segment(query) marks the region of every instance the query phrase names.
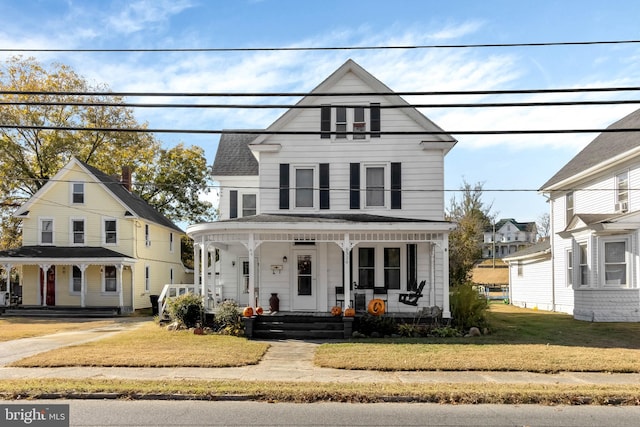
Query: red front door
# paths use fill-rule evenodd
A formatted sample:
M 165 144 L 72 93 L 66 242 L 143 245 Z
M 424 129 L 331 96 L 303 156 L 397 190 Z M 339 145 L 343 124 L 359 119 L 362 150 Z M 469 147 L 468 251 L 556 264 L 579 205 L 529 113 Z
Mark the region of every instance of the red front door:
M 55 266 L 51 266 L 48 270 L 46 274 L 46 282 L 41 268 L 40 272 L 40 291 L 41 301 L 46 302 L 46 306 L 55 306 Z

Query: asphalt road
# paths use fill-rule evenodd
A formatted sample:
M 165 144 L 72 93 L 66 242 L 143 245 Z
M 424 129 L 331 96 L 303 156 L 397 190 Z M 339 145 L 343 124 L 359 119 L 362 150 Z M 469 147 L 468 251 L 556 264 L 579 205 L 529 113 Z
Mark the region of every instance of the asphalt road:
M 306 427 L 323 426 L 519 426 L 610 426 L 623 427 L 640 425 L 640 407 L 586 406 L 489 405 L 452 405 L 391 403 L 373 404 L 318 403 L 304 404 L 248 402 L 162 401 L 148 401 L 62 400 L 38 401 L 5 401 L 1 404 L 70 404 L 70 426 L 125 426 L 129 427 L 200 426 L 302 426 Z

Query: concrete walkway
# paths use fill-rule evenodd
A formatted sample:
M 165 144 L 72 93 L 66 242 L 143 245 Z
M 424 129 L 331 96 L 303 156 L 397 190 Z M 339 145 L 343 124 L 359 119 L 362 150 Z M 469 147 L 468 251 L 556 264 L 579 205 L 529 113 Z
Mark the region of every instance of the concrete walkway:
M 66 346 L 98 340 L 141 325 L 141 322 L 127 322 L 105 327 L 79 331 L 60 333 L 41 337 L 16 340 L 0 343 L 0 379 L 53 378 L 136 379 L 171 380 L 169 379 L 272 381 L 326 382 L 399 383 L 477 383 L 564 384 L 640 384 L 640 374 L 610 374 L 565 372 L 557 374 L 544 374 L 521 372 L 470 372 L 412 371 L 390 372 L 344 370 L 318 367 L 313 364 L 314 351 L 320 342 L 293 340 L 267 341 L 271 346 L 259 364 L 250 366 L 231 368 L 132 368 L 98 367 L 30 368 L 13 368 L 5 365 L 27 356 Z

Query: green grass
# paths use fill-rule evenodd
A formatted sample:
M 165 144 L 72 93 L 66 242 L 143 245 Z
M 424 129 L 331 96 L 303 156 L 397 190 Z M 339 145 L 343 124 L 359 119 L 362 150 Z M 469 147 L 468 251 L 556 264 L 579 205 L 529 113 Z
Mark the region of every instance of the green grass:
M 373 340 L 336 344 L 323 344 L 316 352 L 315 363 L 321 366 L 344 369 L 366 369 L 387 371 L 406 370 L 438 370 L 461 371 L 469 370 L 522 371 L 549 373 L 563 371 L 606 372 L 640 372 L 640 323 L 591 323 L 574 320 L 570 315 L 522 309 L 502 304 L 492 304 L 489 314 L 490 334 L 479 337 Z

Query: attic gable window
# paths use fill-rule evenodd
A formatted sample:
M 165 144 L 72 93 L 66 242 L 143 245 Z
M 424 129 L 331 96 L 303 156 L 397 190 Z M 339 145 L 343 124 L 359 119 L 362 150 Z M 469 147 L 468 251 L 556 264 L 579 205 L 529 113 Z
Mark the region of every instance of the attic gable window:
M 322 105 L 320 111 L 320 137 L 323 139 L 328 139 L 332 137 L 331 132 L 334 132 L 333 137 L 334 140 L 366 140 L 370 138 L 379 138 L 381 125 L 380 103 L 372 103 L 367 106 L 346 107 L 340 106 Z
M 78 182 L 74 183 L 72 183 L 72 203 L 75 204 L 84 204 L 84 183 Z

